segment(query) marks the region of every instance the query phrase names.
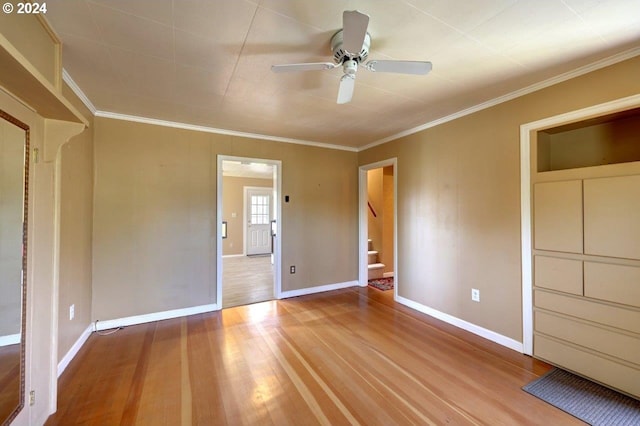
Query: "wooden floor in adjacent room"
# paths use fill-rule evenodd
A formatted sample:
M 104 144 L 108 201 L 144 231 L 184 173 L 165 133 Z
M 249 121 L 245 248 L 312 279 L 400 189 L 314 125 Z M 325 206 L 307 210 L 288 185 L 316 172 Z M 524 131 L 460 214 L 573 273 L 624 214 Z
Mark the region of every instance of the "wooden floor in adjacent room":
M 353 288 L 320 294 L 227 309 L 217 312 L 129 327 L 108 336 L 92 335 L 62 376 L 59 383 L 58 412 L 49 418 L 47 425 L 191 425 L 268 425 L 359 424 L 364 425 L 427 424 L 550 425 L 581 424 L 578 420 L 522 391 L 522 386 L 549 370 L 550 366 L 392 302 L 393 292 L 364 288 Z
M 223 308 L 245 305 L 274 299 L 274 277 L 273 268 L 270 255 L 253 256 L 223 257 L 222 290 L 222 296 Z

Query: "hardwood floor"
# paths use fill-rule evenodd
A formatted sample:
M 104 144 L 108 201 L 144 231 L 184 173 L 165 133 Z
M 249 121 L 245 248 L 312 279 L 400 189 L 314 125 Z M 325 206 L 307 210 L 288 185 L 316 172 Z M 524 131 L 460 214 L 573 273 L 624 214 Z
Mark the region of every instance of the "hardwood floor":
M 229 257 L 223 258 L 223 295 L 222 300 L 224 308 L 250 304 L 274 299 L 274 283 L 273 268 L 270 261 L 270 256 L 244 256 L 240 257 Z
M 581 424 L 578 420 L 522 391 L 520 387 L 549 370 L 550 366 L 463 331 L 393 302 L 391 293 L 365 288 L 352 288 L 314 295 L 237 307 L 211 313 L 129 327 L 107 337 L 93 334 L 62 376 L 59 383 L 58 412 L 49 418 L 47 425 L 112 425 L 125 424 L 158 425 L 273 424 L 277 425 L 350 424 L 372 425 L 415 424 L 488 424 L 492 425 L 547 424 L 552 425 Z
M 16 408 L 19 402 L 20 388 L 20 345 L 14 344 L 0 347 L 0 422 L 7 418 L 12 411 Z

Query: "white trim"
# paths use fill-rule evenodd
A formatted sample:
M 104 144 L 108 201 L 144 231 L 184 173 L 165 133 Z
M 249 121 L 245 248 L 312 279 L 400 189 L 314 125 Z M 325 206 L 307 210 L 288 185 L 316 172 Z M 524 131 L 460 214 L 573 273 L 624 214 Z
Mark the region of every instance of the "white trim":
M 360 286 L 359 285 L 358 281 L 350 281 L 346 282 L 310 287 L 301 289 L 285 291 L 281 292 L 279 299 L 286 298 L 296 297 L 300 296 L 313 294 L 335 290 L 347 288 L 356 286 Z
M 134 325 L 180 317 L 215 311 L 220 309 L 217 304 L 208 304 L 193 307 L 170 310 L 115 319 L 102 321 L 96 320 L 93 325 L 93 330 L 98 331 Z
M 521 272 L 522 276 L 522 302 L 523 324 L 523 353 L 529 355 L 533 355 L 533 332 L 532 269 L 532 245 L 531 190 L 530 149 L 529 130 L 525 130 L 526 125 L 521 126 L 520 143 L 521 206 L 521 238 L 522 268 Z
M 230 130 L 176 122 L 137 116 L 116 113 L 98 110 L 95 114 L 96 117 L 108 118 L 118 120 L 129 121 L 155 125 L 174 128 L 226 135 L 239 137 L 265 140 L 311 146 L 323 148 L 340 150 L 354 152 L 358 152 L 358 148 L 298 139 L 274 136 Z
M 96 108 L 87 96 L 75 82 L 66 70 L 67 69 L 62 68 L 62 77 L 63 79 L 75 94 L 93 115 L 95 116 L 97 112 Z
M 584 66 L 490 100 L 455 113 L 423 124 L 418 126 L 375 141 L 361 147 L 350 147 L 342 145 L 323 143 L 299 139 L 274 136 L 230 130 L 150 118 L 117 113 L 108 111 L 98 110 L 71 77 L 65 69 L 63 69 L 63 79 L 91 112 L 98 117 L 137 122 L 175 128 L 250 138 L 254 138 L 273 141 L 355 152 L 360 152 L 374 147 L 471 114 L 545 88 L 623 61 L 640 55 L 640 48 L 634 48 Z
M 57 369 L 57 374 L 58 378 L 60 377 L 74 357 L 75 357 L 87 340 L 93 331 L 94 326 L 91 323 L 83 332 L 69 350 L 66 355 L 62 358 L 58 364 Z
M 508 337 L 466 321 L 413 301 L 402 297 L 397 297 L 397 302 L 423 313 L 467 331 L 506 347 L 520 353 L 524 352 L 522 343 Z
M 222 258 L 233 258 L 244 257 L 247 255 L 243 254 L 233 254 L 231 255 L 223 255 Z
M 394 193 L 393 206 L 394 212 L 393 225 L 394 229 L 393 238 L 393 245 L 394 257 L 393 272 L 389 273 L 394 277 L 394 300 L 397 300 L 399 282 L 397 274 L 398 268 L 398 170 L 397 157 L 388 159 L 365 165 L 359 166 L 359 263 L 358 267 L 359 273 L 358 279 L 359 285 L 365 287 L 368 283 L 368 219 L 367 202 L 368 198 L 367 181 L 367 171 L 393 165 L 393 181 Z
M 217 230 L 216 239 L 216 303 L 221 309 L 223 296 L 222 293 L 223 276 L 222 251 L 222 210 L 223 172 L 222 161 L 250 161 L 256 163 L 265 163 L 274 166 L 274 171 L 272 184 L 273 194 L 272 200 L 277 224 L 277 234 L 274 239 L 275 244 L 273 257 L 274 273 L 274 295 L 276 299 L 281 298 L 281 251 L 282 235 L 283 231 L 282 226 L 282 203 L 279 201 L 282 193 L 282 162 L 279 160 L 263 159 L 250 157 L 243 157 L 223 155 L 217 155 L 217 197 L 216 226 Z M 246 253 L 244 245 L 243 241 L 243 253 Z M 246 207 L 243 209 L 245 215 L 246 213 Z
M 49 405 L 48 409 L 50 413 L 56 412 L 58 395 L 57 388 L 57 368 L 59 337 L 59 312 L 60 308 L 59 303 L 60 283 L 61 221 L 62 163 L 62 156 L 59 149 L 55 154 L 54 161 L 54 166 L 53 211 L 54 215 L 53 220 L 53 273 L 51 303 L 51 312 L 50 323 L 51 327 L 50 344 L 51 356 L 49 360 Z M 46 132 L 46 118 L 45 120 L 45 136 Z
M 497 105 L 557 84 L 580 76 L 640 55 L 640 47 L 631 49 L 564 73 L 507 94 L 457 112 L 448 116 L 431 121 L 424 124 L 392 135 L 368 144 L 359 148 L 358 152 L 366 150 L 374 147 L 436 126 Z
M 390 272 L 384 272 L 383 275 L 384 278 L 390 278 L 394 277 L 394 272 L 392 271 Z
M 638 94 L 604 103 L 542 119 L 537 121 L 524 124 L 520 126 L 520 150 L 521 160 L 520 165 L 521 187 L 521 221 L 522 267 L 523 354 L 533 355 L 533 307 L 532 294 L 533 288 L 532 278 L 533 274 L 532 265 L 532 234 L 531 211 L 531 176 L 530 153 L 531 144 L 530 137 L 531 132 L 551 127 L 630 109 L 640 107 L 640 94 Z
M 0 347 L 18 344 L 21 342 L 21 333 L 17 333 L 17 334 L 6 335 L 4 336 L 0 336 Z
M 360 286 L 365 287 L 367 286 L 368 278 L 368 247 L 369 247 L 367 222 L 368 218 L 367 205 L 362 201 L 368 199 L 367 186 L 367 171 L 361 167 L 359 169 L 359 197 L 358 202 L 359 224 L 358 249 L 358 281 Z

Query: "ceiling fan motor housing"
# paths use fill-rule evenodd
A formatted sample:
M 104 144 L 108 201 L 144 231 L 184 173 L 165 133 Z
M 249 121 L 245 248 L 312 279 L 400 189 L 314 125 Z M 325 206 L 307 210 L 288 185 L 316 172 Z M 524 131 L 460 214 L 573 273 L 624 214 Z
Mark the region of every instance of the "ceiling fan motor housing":
M 345 63 L 345 61 L 353 60 L 357 63 L 361 63 L 368 57 L 371 38 L 369 33 L 367 31 L 361 51 L 356 54 L 343 49 L 343 30 L 339 30 L 331 39 L 331 49 L 333 54 L 334 62 L 339 65 Z

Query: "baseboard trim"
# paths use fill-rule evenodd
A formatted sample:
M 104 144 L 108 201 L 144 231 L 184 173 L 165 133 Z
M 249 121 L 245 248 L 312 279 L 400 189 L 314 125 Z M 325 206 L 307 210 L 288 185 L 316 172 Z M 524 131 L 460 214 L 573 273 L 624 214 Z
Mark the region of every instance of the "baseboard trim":
M 16 334 L 1 336 L 0 337 L 0 347 L 16 344 L 19 344 L 21 340 L 21 335 L 22 334 L 18 333 Z
M 523 353 L 524 348 L 523 343 L 490 330 L 450 315 L 397 295 L 396 301 L 404 305 L 455 326 L 501 345 L 518 352 Z
M 59 361 L 57 369 L 57 373 L 58 379 L 70 363 L 80 350 L 87 340 L 93 331 L 93 324 L 90 324 L 83 332 L 69 350 L 63 358 Z
M 245 257 L 245 254 L 234 254 L 230 255 L 223 255 L 222 258 L 230 258 Z
M 191 315 L 215 311 L 220 309 L 217 304 L 208 304 L 187 308 L 177 309 L 140 315 L 108 320 L 96 320 L 93 327 L 95 331 L 98 331 L 139 324 Z
M 394 273 L 393 271 L 391 272 L 387 272 L 383 273 L 383 277 L 386 278 L 390 278 L 394 277 Z
M 312 287 L 296 290 L 284 291 L 280 293 L 280 299 L 288 298 L 318 293 L 335 290 L 342 289 L 350 287 L 359 286 L 358 281 L 350 281 L 339 283 L 324 285 Z

